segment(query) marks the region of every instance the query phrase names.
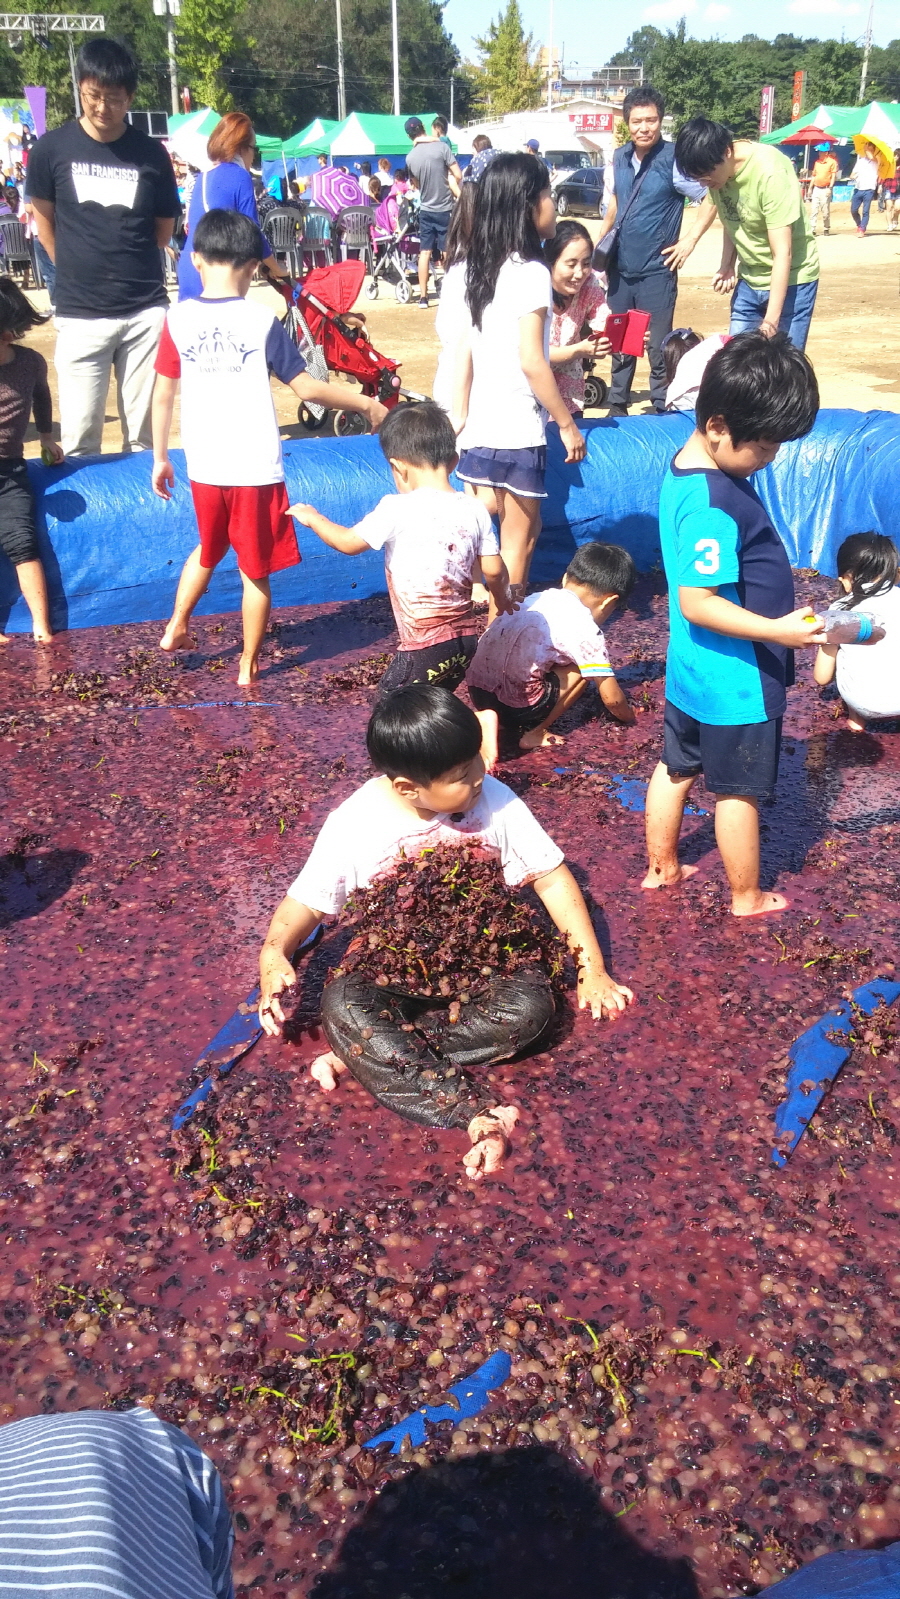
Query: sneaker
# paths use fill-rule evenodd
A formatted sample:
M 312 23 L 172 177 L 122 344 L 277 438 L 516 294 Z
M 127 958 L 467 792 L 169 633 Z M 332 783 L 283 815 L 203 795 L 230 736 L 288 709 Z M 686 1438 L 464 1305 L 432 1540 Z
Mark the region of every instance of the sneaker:
M 861 227 L 857 227 L 857 235 L 860 237 L 865 237 L 866 230 Z
M 628 407 L 620 404 L 614 404 L 609 406 L 607 413 L 607 417 L 627 417 L 628 413 Z
M 428 296 L 420 296 L 418 303 L 420 309 L 428 310 L 430 308 Z

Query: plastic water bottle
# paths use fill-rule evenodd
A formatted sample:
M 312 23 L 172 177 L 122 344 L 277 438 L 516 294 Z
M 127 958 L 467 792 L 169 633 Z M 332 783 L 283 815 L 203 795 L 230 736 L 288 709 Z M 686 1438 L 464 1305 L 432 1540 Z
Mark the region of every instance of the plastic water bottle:
M 874 643 L 885 637 L 885 630 L 874 622 L 870 616 L 857 610 L 848 610 L 833 606 L 819 616 L 810 615 L 808 619 L 819 621 L 821 631 L 827 635 L 827 644 L 834 645 L 862 644 L 869 642 Z

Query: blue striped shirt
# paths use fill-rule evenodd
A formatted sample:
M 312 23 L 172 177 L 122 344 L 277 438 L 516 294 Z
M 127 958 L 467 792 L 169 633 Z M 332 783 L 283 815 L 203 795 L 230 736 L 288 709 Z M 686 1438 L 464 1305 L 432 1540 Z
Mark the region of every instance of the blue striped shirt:
M 221 1482 L 213 1464 L 185 1434 L 141 1407 L 127 1412 L 85 1411 L 29 1418 L 0 1427 L 0 1599 L 25 1599 L 29 1596 L 75 1596 L 79 1599 L 234 1599 L 231 1574 L 232 1530 Z

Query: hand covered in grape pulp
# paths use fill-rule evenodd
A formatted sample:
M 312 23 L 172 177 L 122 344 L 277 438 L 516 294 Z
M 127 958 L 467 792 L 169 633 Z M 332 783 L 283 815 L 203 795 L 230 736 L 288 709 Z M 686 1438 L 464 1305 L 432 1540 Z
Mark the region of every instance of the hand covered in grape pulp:
M 519 1115 L 518 1108 L 511 1106 L 498 1106 L 476 1116 L 469 1122 L 467 1130 L 473 1146 L 463 1157 L 463 1162 L 468 1178 L 476 1182 L 498 1170 L 509 1149 L 509 1139 Z

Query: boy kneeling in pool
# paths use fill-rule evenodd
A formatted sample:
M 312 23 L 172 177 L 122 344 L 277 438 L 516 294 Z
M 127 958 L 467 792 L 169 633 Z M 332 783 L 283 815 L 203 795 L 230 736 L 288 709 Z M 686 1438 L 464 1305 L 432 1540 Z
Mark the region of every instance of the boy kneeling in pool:
M 445 688 L 411 684 L 386 698 L 374 710 L 367 733 L 367 748 L 378 775 L 328 815 L 306 863 L 275 912 L 260 957 L 260 1021 L 267 1034 L 278 1035 L 285 1019 L 279 997 L 297 980 L 290 957 L 324 917 L 339 915 L 348 899 L 401 862 L 443 844 L 473 847 L 497 861 L 510 888 L 531 884 L 576 961 L 578 1003 L 598 1019 L 625 1009 L 634 995 L 608 975 L 585 901 L 558 848 L 517 795 L 486 772 L 480 752 L 482 729 L 474 713 Z M 423 1012 L 440 1010 L 440 997 L 429 1005 L 353 974 L 336 977 L 323 991 L 322 1024 L 333 1051 L 314 1062 L 311 1074 L 327 1092 L 335 1087 L 337 1074 L 347 1068 L 385 1106 L 418 1123 L 441 1128 L 466 1127 L 472 1144 L 463 1163 L 473 1179 L 499 1168 L 518 1112 L 514 1106 L 496 1104 L 489 1089 L 467 1075 L 461 1066 L 484 1066 L 534 1046 L 548 1031 L 555 1007 L 549 978 L 540 967 L 494 977 L 480 1003 L 467 1006 L 462 1020 L 439 1025 L 440 1045 L 431 1044 Z

